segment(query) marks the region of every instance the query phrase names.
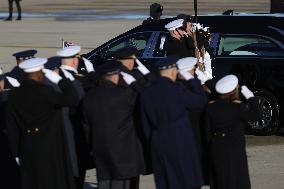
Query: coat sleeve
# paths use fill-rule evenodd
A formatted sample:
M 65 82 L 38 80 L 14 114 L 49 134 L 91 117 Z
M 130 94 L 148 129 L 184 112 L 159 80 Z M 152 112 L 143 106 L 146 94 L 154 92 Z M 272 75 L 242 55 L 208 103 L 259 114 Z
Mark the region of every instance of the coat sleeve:
M 147 114 L 147 108 L 146 110 L 144 99 L 142 94 L 141 96 L 139 104 L 140 102 L 140 112 L 141 126 L 144 134 L 147 140 L 149 140 L 151 137 L 151 129 L 149 117 Z
M 200 81 L 197 79 L 192 79 L 186 82 L 186 87 L 182 86 L 183 90 L 182 95 L 185 102 L 187 108 L 190 109 L 196 109 L 204 108 L 208 101 L 206 94 L 202 88 Z
M 66 79 L 62 79 L 58 84 L 59 87 L 62 91 L 62 93 L 56 92 L 54 90 L 50 89 L 48 92 L 47 97 L 50 102 L 55 106 L 61 107 L 64 106 L 77 106 L 79 103 L 79 96 L 75 88 L 70 80 Z
M 84 100 L 82 104 L 81 117 L 82 117 L 81 122 L 85 132 L 87 142 L 90 146 L 92 143 L 91 143 L 92 141 L 92 134 L 91 134 L 92 132 L 91 127 L 88 116 L 87 115 L 87 110 L 86 101 Z
M 207 109 L 205 113 L 205 121 L 204 125 L 205 145 L 207 146 L 209 144 L 212 137 L 211 126 L 211 119 L 209 115 L 208 108 Z
M 260 119 L 261 119 L 261 114 L 262 114 L 260 106 L 258 100 L 260 100 L 256 97 L 251 97 L 253 98 L 249 98 L 246 102 L 242 103 L 240 113 L 241 120 L 246 121 L 256 121 Z
M 12 102 L 8 100 L 7 106 L 6 121 L 7 131 L 10 147 L 12 154 L 15 157 L 20 157 L 20 149 L 21 131 L 20 125 L 18 119 L 17 115 L 16 117 L 14 106 Z

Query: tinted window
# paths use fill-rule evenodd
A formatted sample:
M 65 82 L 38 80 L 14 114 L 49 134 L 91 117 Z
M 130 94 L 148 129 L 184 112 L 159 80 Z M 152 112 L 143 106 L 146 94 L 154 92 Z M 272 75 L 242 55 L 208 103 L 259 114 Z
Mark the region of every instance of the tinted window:
M 141 57 L 146 47 L 152 32 L 146 32 L 144 33 L 140 32 L 142 33 L 137 33 L 126 36 L 119 39 L 109 44 L 100 51 L 110 53 L 127 46 L 133 46 L 137 48 L 138 50 L 138 57 Z
M 218 50 L 218 55 L 221 56 L 268 56 L 272 57 L 277 56 L 284 56 L 284 54 L 283 50 L 279 47 L 272 41 L 268 39 L 262 37 L 256 36 L 221 36 L 220 42 Z
M 171 35 L 167 32 L 161 32 L 159 36 L 156 39 L 156 44 L 152 44 L 156 46 L 155 47 L 154 51 L 152 55 L 152 57 L 165 57 L 166 55 L 165 49 L 164 48 L 165 42 L 170 36 Z

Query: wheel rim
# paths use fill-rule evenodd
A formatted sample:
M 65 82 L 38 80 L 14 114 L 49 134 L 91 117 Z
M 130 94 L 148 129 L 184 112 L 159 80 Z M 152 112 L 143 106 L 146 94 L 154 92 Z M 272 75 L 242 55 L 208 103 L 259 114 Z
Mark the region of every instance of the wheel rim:
M 255 122 L 248 122 L 251 128 L 257 130 L 262 130 L 268 127 L 272 120 L 273 113 L 273 109 L 271 103 L 263 97 L 259 97 L 259 103 L 261 108 L 262 114 L 262 118 L 259 120 Z

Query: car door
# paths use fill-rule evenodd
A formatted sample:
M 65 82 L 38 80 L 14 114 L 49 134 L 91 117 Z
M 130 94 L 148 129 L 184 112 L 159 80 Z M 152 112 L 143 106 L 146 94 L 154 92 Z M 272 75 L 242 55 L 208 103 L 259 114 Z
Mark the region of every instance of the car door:
M 263 118 L 258 122 L 249 124 L 251 131 L 255 134 L 268 134 L 274 132 L 280 123 L 284 121 L 278 119 L 283 117 L 284 73 L 284 55 L 283 44 L 271 37 L 256 35 L 239 35 L 227 34 L 225 35 L 220 35 L 216 51 L 216 60 L 213 66 L 214 68 L 213 73 L 215 77 L 214 80 L 216 81 L 221 77 L 228 74 L 234 74 L 238 76 L 240 85 L 246 85 L 255 92 L 255 94 L 261 98 L 261 105 L 263 112 Z

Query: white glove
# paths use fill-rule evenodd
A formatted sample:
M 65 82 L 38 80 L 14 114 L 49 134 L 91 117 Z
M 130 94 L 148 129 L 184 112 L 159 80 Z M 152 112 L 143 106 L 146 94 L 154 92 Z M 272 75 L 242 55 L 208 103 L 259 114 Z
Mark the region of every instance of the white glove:
M 20 83 L 18 82 L 19 81 L 14 78 L 7 76 L 6 78 L 10 84 L 14 87 L 19 87 L 20 85 Z
M 148 75 L 147 74 L 151 72 L 137 59 L 135 59 L 135 60 L 138 65 L 138 67 L 137 67 L 140 72 L 144 75 Z
M 245 85 L 241 87 L 241 92 L 246 99 L 248 99 L 252 97 L 254 97 L 254 96 L 253 92 L 248 89 L 247 86 L 246 87 Z
M 207 81 L 211 79 L 209 74 L 208 76 L 206 73 L 206 72 L 201 71 L 198 69 L 197 68 L 195 72 L 197 76 L 197 77 L 201 82 L 201 84 L 203 84 Z
M 56 72 L 46 69 L 44 69 L 42 70 L 45 75 L 45 77 L 49 79 L 52 83 L 58 84 L 59 82 L 62 78 L 63 77 L 59 76 Z
M 131 75 L 124 72 L 120 72 L 120 73 L 127 84 L 130 85 L 137 80 Z
M 61 68 L 61 70 L 66 78 L 70 79 L 72 81 L 76 80 L 75 79 L 73 75 L 69 72 Z
M 19 157 L 16 157 L 15 160 L 18 166 L 20 166 L 20 161 Z
M 187 81 L 194 78 L 194 76 L 187 71 L 184 71 L 180 70 L 179 73 L 183 78 Z
M 83 57 L 82 60 L 83 58 L 86 69 L 88 73 L 95 71 L 92 63 L 87 59 Z

